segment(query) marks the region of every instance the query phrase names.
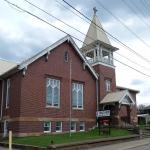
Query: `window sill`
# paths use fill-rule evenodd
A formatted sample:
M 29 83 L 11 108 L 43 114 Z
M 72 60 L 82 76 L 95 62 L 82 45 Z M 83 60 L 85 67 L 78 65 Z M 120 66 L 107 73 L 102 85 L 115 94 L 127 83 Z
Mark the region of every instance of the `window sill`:
M 80 130 L 80 132 L 84 132 L 86 130 Z
M 74 110 L 85 110 L 82 108 L 71 108 Z
M 44 131 L 44 133 L 51 133 L 51 131 Z
M 56 133 L 61 133 L 62 131 L 61 129 L 60 131 L 56 131 Z
M 71 130 L 72 133 L 77 131 L 75 130 Z
M 59 109 L 61 107 L 57 106 L 53 106 L 47 105 L 46 108 L 55 108 Z

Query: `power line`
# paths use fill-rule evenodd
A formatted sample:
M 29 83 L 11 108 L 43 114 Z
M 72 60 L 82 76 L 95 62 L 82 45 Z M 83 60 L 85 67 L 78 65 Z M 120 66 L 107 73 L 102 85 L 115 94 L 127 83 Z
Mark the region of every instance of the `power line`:
M 86 34 L 75 28 L 65 22 L 60 19 L 59 19 L 48 12 L 36 5 L 32 3 L 27 0 L 23 0 L 25 1 L 29 4 L 38 9 L 50 16 L 57 20 L 61 22 L 67 26 L 75 30 L 83 35 L 85 35 L 86 37 Z M 137 63 L 122 55 L 116 52 L 116 53 L 122 57 L 123 57 L 133 63 L 141 67 L 141 68 L 145 68 L 143 69 L 150 71 L 150 69 L 146 68 L 147 67 L 141 66 L 141 65 Z M 89 38 L 94 41 L 95 41 L 93 38 L 87 35 L 88 39 Z
M 124 56 L 117 52 L 114 53 L 124 58 L 132 63 L 133 63 L 142 68 L 148 71 L 150 71 L 150 69 L 145 67 L 145 66 L 142 65 L 134 61 L 133 61 L 130 59 Z
M 56 1 L 57 3 L 63 7 L 71 12 L 75 15 L 79 17 L 79 18 L 83 20 L 87 23 L 89 24 L 91 22 L 89 22 L 85 19 L 73 11 L 69 8 L 67 7 L 57 0 Z
M 34 14 L 22 8 L 15 4 L 8 1 L 9 0 L 3 0 L 6 2 L 12 5 L 13 6 L 14 6 L 19 9 L 32 16 L 47 24 L 56 29 L 66 34 L 71 36 L 77 40 L 83 43 L 84 43 L 84 42 L 74 36 L 73 36 L 69 34 L 63 30 L 57 27 L 46 21 Z M 135 68 L 128 65 L 114 58 L 113 57 L 114 60 L 130 68 L 131 69 L 135 70 L 135 71 L 148 77 L 150 77 L 150 75 L 148 75 L 136 69 Z M 87 45 L 86 42 L 85 44 Z
M 150 77 L 150 75 L 148 75 L 144 73 L 143 72 L 136 69 L 135 68 L 128 65 L 114 58 L 113 59 L 115 60 L 123 65 L 124 65 L 140 73 L 148 77 Z
M 140 17 L 138 16 L 136 11 L 124 0 L 121 1 L 134 13 L 137 17 L 138 17 L 141 22 L 142 19 L 143 23 L 147 26 L 146 27 L 150 28 L 150 25 L 142 18 L 144 17 Z M 142 16 L 142 15 L 141 14 L 141 16 Z
M 32 3 L 27 0 L 23 0 L 25 1 L 29 4 L 38 9 L 45 13 L 51 17 L 57 20 L 67 26 L 73 29 L 83 35 L 86 36 L 86 34 L 84 33 L 72 26 L 60 19 L 56 17 L 50 13 L 46 11 L 38 6 Z M 93 40 L 94 40 L 92 37 L 88 37 Z
M 146 1 L 142 0 L 141 1 L 141 2 L 146 10 L 149 12 L 150 12 L 149 7 L 149 5 Z
M 146 16 L 142 11 L 136 4 L 136 2 L 135 4 L 133 0 L 131 0 L 131 2 L 133 5 L 138 11 L 139 12 L 143 15 L 144 18 L 148 18 Z
M 135 51 L 131 48 L 122 42 L 110 33 L 102 28 L 96 24 L 89 18 L 74 7 L 70 4 L 64 0 L 61 0 L 64 2 L 73 9 L 84 17 L 98 27 L 99 27 L 99 29 L 103 30 L 106 34 L 114 39 L 114 40 L 118 42 L 129 50 L 133 53 L 135 54 L 142 59 L 147 62 L 150 63 L 150 60 L 149 60 Z
M 147 43 L 141 38 L 132 30 L 122 21 L 109 10 L 99 1 L 97 0 L 95 0 L 98 4 L 110 14 L 121 24 L 123 25 L 121 26 L 123 26 L 132 34 L 140 41 L 149 48 L 150 48 L 150 45 Z

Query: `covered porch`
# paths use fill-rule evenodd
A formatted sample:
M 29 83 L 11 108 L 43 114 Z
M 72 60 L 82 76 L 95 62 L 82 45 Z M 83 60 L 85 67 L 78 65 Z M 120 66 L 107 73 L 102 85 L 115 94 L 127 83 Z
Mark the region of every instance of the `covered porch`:
M 100 110 L 110 110 L 111 116 L 111 122 L 112 126 L 126 127 L 133 126 L 135 124 L 134 121 L 132 111 L 133 107 L 135 107 L 135 103 L 130 94 L 127 90 L 122 90 L 124 91 L 113 92 L 106 95 L 100 103 Z

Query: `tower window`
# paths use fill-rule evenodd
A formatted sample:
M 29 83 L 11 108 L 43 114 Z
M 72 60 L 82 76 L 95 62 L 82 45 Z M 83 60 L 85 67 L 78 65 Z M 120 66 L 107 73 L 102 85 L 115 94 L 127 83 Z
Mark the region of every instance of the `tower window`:
M 102 57 L 103 61 L 103 62 L 108 63 L 109 63 L 109 52 L 105 50 L 102 51 L 102 55 L 103 59 Z
M 64 55 L 64 58 L 65 62 L 68 62 L 69 56 L 68 52 L 66 51 Z
M 106 92 L 110 92 L 111 90 L 111 81 L 109 80 L 105 80 L 105 82 Z

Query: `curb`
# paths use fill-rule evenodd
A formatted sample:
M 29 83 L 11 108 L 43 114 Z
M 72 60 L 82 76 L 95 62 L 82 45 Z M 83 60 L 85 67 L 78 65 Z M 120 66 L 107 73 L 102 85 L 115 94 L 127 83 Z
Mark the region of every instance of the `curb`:
M 131 141 L 139 139 L 139 135 L 135 134 L 137 135 L 124 136 L 120 137 L 113 137 L 100 139 L 88 140 L 79 142 L 75 142 L 63 144 L 58 144 L 50 145 L 46 148 L 47 147 L 39 147 L 30 145 L 14 144 L 11 146 L 14 148 L 22 150 L 72 150 L 83 149 L 87 149 L 89 148 L 101 146 L 114 144 L 124 142 Z M 8 147 L 8 144 L 3 142 L 0 142 L 0 146 L 7 147 Z

